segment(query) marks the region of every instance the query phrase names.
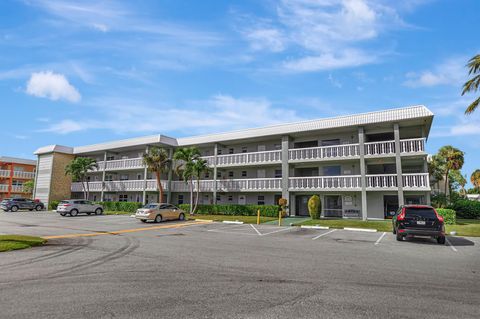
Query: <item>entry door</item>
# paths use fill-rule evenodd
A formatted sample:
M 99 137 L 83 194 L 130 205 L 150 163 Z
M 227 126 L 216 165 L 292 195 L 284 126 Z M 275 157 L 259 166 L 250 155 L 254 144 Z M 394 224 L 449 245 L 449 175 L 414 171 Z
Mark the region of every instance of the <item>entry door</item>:
M 299 195 L 297 196 L 296 197 L 296 215 L 299 216 L 309 216 L 308 207 L 308 202 L 309 198 L 313 195 Z
M 239 195 L 238 198 L 238 204 L 243 205 L 247 204 L 246 203 L 246 196 L 244 195 Z
M 324 204 L 324 216 L 327 217 L 343 217 L 342 203 L 342 199 L 340 195 L 328 195 L 324 196 L 325 203 Z

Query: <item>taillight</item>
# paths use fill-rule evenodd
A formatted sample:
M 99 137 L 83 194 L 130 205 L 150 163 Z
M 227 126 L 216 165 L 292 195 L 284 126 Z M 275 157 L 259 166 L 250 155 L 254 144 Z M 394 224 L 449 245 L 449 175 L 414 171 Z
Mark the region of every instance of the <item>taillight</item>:
M 72 205 L 70 204 L 63 204 L 64 207 L 68 207 Z
M 401 213 L 397 216 L 397 221 L 403 221 L 405 218 L 405 208 L 403 208 Z

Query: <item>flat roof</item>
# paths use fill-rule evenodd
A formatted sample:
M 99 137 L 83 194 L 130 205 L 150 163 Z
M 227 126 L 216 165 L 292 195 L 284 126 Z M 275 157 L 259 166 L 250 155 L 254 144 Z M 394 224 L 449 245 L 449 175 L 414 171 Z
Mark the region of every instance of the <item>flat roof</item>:
M 426 134 L 428 135 L 434 115 L 428 108 L 423 105 L 416 105 L 407 107 L 334 117 L 289 123 L 280 124 L 257 128 L 244 129 L 235 131 L 180 138 L 174 138 L 162 135 L 154 135 L 114 141 L 90 145 L 74 147 L 73 148 L 59 145 L 52 145 L 38 149 L 34 154 L 43 154 L 51 152 L 62 152 L 72 154 L 81 154 L 114 149 L 119 149 L 142 145 L 161 144 L 174 147 L 223 142 L 245 139 L 281 135 L 285 135 L 304 132 L 373 124 L 412 120 L 417 119 L 425 119 L 427 128 Z
M 36 166 L 37 163 L 36 160 L 25 159 L 21 158 L 12 157 L 4 156 L 0 156 L 0 162 L 14 163 L 18 164 L 31 165 Z

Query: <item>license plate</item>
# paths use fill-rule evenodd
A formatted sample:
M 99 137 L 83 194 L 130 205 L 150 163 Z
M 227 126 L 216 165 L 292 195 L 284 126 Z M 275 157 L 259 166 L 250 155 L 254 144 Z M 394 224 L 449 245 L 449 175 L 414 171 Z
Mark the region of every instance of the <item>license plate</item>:
M 417 225 L 426 225 L 426 222 L 424 221 L 417 221 Z

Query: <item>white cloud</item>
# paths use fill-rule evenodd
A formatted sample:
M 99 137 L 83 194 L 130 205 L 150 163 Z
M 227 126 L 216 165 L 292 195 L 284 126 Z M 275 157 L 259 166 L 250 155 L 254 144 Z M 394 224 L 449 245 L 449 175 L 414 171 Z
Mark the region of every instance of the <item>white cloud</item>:
M 245 35 L 249 42 L 252 49 L 257 51 L 262 50 L 266 50 L 274 52 L 282 52 L 285 48 L 285 40 L 279 30 L 272 28 L 258 28 L 260 29 L 255 29 L 248 32 Z
M 61 134 L 66 134 L 70 133 L 84 130 L 92 128 L 91 122 L 79 123 L 78 121 L 74 121 L 69 119 L 66 119 L 52 125 L 45 129 L 39 130 L 42 132 L 49 132 Z
M 65 76 L 61 74 L 54 73 L 51 71 L 41 71 L 43 72 L 32 73 L 30 78 L 27 83 L 26 93 L 33 96 L 47 98 L 53 100 L 58 100 L 63 99 L 72 102 L 80 102 L 81 96 L 77 89 L 69 83 Z
M 335 87 L 338 88 L 342 88 L 342 84 L 338 79 L 334 78 L 332 74 L 331 73 L 328 75 L 328 79 L 331 84 Z
M 316 56 L 309 56 L 295 60 L 285 62 L 283 65 L 285 69 L 296 72 L 308 72 L 328 70 L 338 69 L 357 66 L 374 63 L 376 60 L 376 56 L 357 50 L 346 50 L 338 54 L 330 53 L 326 53 Z
M 93 23 L 92 25 L 94 29 L 96 29 L 102 32 L 106 32 L 110 30 L 109 29 L 105 24 L 97 23 Z
M 440 63 L 430 70 L 426 70 L 419 72 L 410 72 L 405 75 L 407 79 L 404 83 L 406 86 L 415 88 L 420 87 L 432 87 L 440 85 L 447 85 L 460 86 L 466 78 L 467 72 L 465 65 L 468 58 L 451 58 Z

